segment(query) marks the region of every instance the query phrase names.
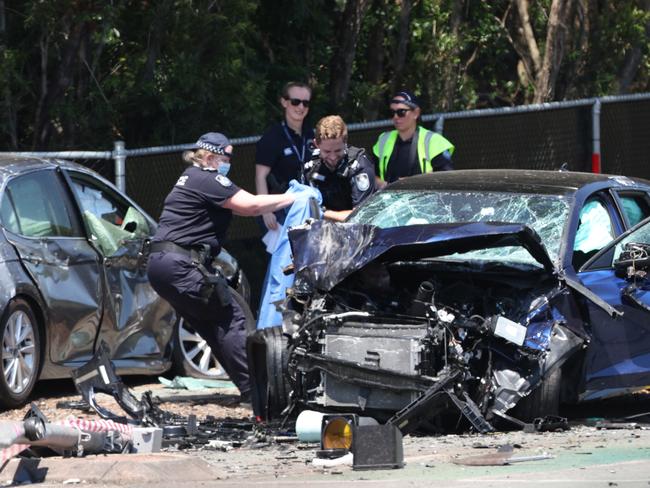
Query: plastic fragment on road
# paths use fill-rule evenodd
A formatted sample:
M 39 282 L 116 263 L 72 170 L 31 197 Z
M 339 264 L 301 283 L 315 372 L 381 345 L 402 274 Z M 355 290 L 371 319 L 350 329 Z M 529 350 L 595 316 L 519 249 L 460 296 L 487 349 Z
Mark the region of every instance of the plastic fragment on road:
M 202 390 L 214 388 L 235 388 L 235 384 L 227 380 L 217 380 L 193 378 L 191 377 L 175 376 L 172 380 L 162 377 L 158 378 L 159 382 L 165 386 L 165 388 L 175 389 L 198 390 Z
M 455 464 L 470 466 L 497 466 L 513 464 L 520 462 L 538 461 L 555 458 L 552 456 L 545 452 L 539 455 L 523 456 L 513 456 L 513 445 L 504 445 L 494 452 L 482 455 L 459 458 L 452 461 Z

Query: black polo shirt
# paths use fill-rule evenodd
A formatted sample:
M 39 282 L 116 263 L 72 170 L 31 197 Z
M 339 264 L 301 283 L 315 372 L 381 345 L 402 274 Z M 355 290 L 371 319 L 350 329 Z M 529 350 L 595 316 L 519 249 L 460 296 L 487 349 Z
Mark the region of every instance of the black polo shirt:
M 210 245 L 214 256 L 218 253 L 232 218 L 232 211 L 221 206 L 229 198 L 241 189 L 228 178 L 221 175 L 215 170 L 191 166 L 185 170 L 165 200 L 157 231 L 153 239 L 155 241 L 171 241 L 179 245 L 188 246 L 205 243 Z
M 392 153 L 389 159 L 385 175 L 385 182 L 394 182 L 400 178 L 414 175 L 421 174 L 421 168 L 417 160 L 417 150 L 412 161 L 410 157 L 411 146 L 413 142 L 413 137 L 405 141 L 398 136 Z
M 267 166 L 271 168 L 270 177 L 266 179 L 269 186 L 269 193 L 282 193 L 288 188 L 288 184 L 291 179 L 300 179 L 303 164 L 311 155 L 311 147 L 314 136 L 313 128 L 303 126 L 303 132 L 301 136 L 295 132 L 283 121 L 270 127 L 256 144 L 256 164 Z

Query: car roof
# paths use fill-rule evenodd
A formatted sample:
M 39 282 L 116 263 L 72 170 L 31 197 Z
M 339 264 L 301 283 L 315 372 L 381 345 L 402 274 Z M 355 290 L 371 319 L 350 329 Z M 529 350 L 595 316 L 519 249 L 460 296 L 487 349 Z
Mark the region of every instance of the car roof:
M 49 167 L 53 168 L 59 166 L 68 169 L 73 169 L 88 172 L 88 168 L 73 162 L 65 160 L 47 158 L 27 157 L 10 155 L 10 156 L 0 154 L 0 179 L 4 179 L 11 176 Z
M 470 169 L 428 173 L 398 180 L 390 185 L 386 190 L 451 190 L 474 191 L 500 191 L 520 193 L 533 193 L 565 195 L 575 193 L 581 188 L 593 184 L 597 186 L 627 188 L 631 186 L 641 186 L 650 191 L 650 181 L 639 178 L 634 178 L 612 175 L 564 171 L 524 170 L 502 169 Z

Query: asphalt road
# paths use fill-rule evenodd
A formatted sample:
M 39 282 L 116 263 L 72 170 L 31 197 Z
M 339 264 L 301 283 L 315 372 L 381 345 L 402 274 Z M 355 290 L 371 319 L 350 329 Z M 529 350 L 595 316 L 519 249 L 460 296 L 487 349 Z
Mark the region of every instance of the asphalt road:
M 584 406 L 563 412 L 571 417 L 571 427 L 569 431 L 537 433 L 512 432 L 481 435 L 455 435 L 422 437 L 406 436 L 403 441 L 405 465 L 403 469 L 356 471 L 349 465 L 319 467 L 312 464 L 318 445 L 293 442 L 258 445 L 254 448 L 235 448 L 227 451 L 198 449 L 147 454 L 118 454 L 72 458 L 11 459 L 0 468 L 0 482 L 4 485 L 39 481 L 41 486 L 60 486 L 66 484 L 103 487 L 160 485 L 165 487 L 254 486 L 364 486 L 381 487 L 407 486 L 492 487 L 507 488 L 512 486 L 593 487 L 626 486 L 650 487 L 650 425 L 640 422 L 649 420 L 647 416 L 612 425 L 610 429 L 599 429 L 593 426 L 598 417 L 614 419 L 650 411 L 650 401 L 644 397 L 631 400 Z M 493 456 L 501 446 L 512 446 L 512 455 L 519 461 L 504 465 L 484 466 L 471 466 L 466 463 L 476 462 L 476 456 Z M 217 403 L 229 395 L 221 391 L 210 391 Z M 224 416 L 242 414 L 241 410 L 222 407 Z M 197 405 L 192 411 L 200 417 L 206 406 Z M 152 385 L 137 384 L 136 390 L 140 391 Z
M 409 436 L 404 439 L 405 465 L 403 469 L 367 471 L 353 471 L 350 466 L 314 467 L 311 463 L 317 449 L 315 445 L 284 444 L 255 450 L 235 449 L 227 452 L 215 451 L 198 451 L 144 455 L 109 455 L 73 459 L 45 458 L 35 461 L 10 461 L 0 473 L 0 480 L 3 484 L 43 480 L 42 486 L 59 486 L 63 483 L 90 486 L 149 486 L 159 483 L 167 487 L 212 486 L 353 486 L 392 487 L 397 486 L 506 487 L 517 486 L 588 487 L 629 486 L 648 487 L 650 483 L 650 430 L 598 430 L 592 427 L 575 426 L 569 432 L 536 434 L 518 433 L 414 438 Z M 455 463 L 471 457 L 493 453 L 505 443 L 514 446 L 514 455 L 521 457 L 548 455 L 552 458 L 495 466 L 467 466 Z

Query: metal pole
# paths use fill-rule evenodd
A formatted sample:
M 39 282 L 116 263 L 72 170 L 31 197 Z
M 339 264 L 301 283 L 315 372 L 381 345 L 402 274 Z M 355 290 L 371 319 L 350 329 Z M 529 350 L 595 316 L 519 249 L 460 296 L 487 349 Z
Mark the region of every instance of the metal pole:
M 444 124 L 444 118 L 445 117 L 441 116 L 437 118 L 435 125 L 435 132 L 440 133 L 438 134 L 443 134 Z
M 601 164 L 600 130 L 601 100 L 597 98 L 592 106 L 592 147 L 591 164 L 593 173 L 601 173 L 602 169 Z
M 125 142 L 123 141 L 114 141 L 114 150 L 112 155 L 114 160 L 115 176 L 115 183 L 119 190 L 126 193 L 125 172 L 126 171 L 125 166 L 126 157 Z

